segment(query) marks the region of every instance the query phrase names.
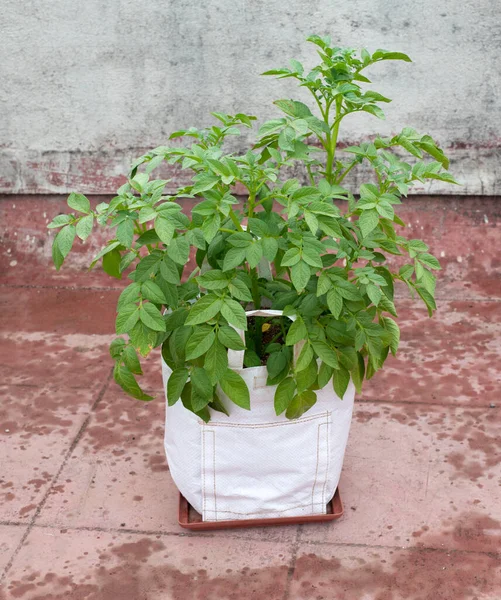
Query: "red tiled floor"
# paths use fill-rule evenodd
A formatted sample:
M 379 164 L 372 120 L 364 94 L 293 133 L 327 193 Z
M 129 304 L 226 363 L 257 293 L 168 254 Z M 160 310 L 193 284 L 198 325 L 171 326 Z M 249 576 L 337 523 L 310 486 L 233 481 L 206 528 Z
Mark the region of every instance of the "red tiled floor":
M 223 543 L 216 537 L 147 536 L 143 534 L 127 534 L 92 531 L 56 530 L 39 528 L 32 531 L 17 558 L 5 581 L 2 599 L 46 600 L 180 600 L 195 599 L 218 600 L 234 598 L 240 600 L 283 600 L 291 554 L 290 545 L 238 539 L 224 539 Z
M 45 220 L 63 207 L 64 199 L 27 197 L 0 201 L 3 231 L 0 246 L 0 347 L 2 370 L 0 417 L 0 571 L 8 566 L 0 590 L 0 600 L 152 600 L 256 598 L 311 600 L 499 600 L 501 596 L 501 511 L 498 499 L 501 482 L 500 437 L 501 268 L 497 255 L 500 217 L 497 201 L 489 199 L 409 199 L 400 211 L 409 237 L 425 237 L 443 264 L 438 286 L 439 311 L 432 321 L 418 303 L 404 298 L 398 301 L 402 335 L 401 352 L 366 386 L 356 409 L 341 483 L 346 515 L 332 524 L 192 534 L 184 534 L 176 522 L 177 494 L 163 458 L 163 405 L 158 352 L 144 363 L 143 386 L 159 396 L 148 405 L 128 398 L 108 377 L 112 366 L 107 347 L 113 336 L 116 299 L 124 283 L 111 280 L 98 271 L 89 275 L 82 270 L 103 239 L 82 246 L 59 274 L 50 267 Z
M 303 531 L 302 540 L 318 542 L 414 547 L 425 545 L 433 548 L 464 549 L 466 544 L 471 551 L 498 552 L 501 539 L 501 503 L 496 501 L 501 483 L 501 436 L 501 412 L 497 409 L 476 409 L 418 405 L 414 406 L 386 403 L 356 405 L 340 486 L 346 515 L 335 527 L 312 525 Z
M 4 570 L 11 558 L 14 550 L 19 544 L 27 529 L 27 525 L 20 526 L 0 524 L 0 573 Z M 2 598 L 2 589 L 0 585 L 0 598 Z
M 373 379 L 364 383 L 362 398 L 366 400 L 388 400 L 400 402 L 413 402 L 436 403 L 454 406 L 461 405 L 489 407 L 492 402 L 499 406 L 499 390 L 501 383 L 499 364 L 501 360 L 501 302 L 497 301 L 437 301 L 438 311 L 431 320 L 420 303 L 400 299 L 397 305 L 401 330 L 401 343 L 397 357 L 389 356 L 383 370 L 377 373 Z
M 466 552 L 449 552 L 445 546 L 440 551 L 402 548 L 394 548 L 363 546 L 316 545 L 305 543 L 299 545 L 289 600 L 475 600 L 498 600 L 501 587 L 501 573 L 499 560 L 491 555 Z
M 1 386 L 0 391 L 2 401 L 0 405 L 0 454 L 1 458 L 0 479 L 0 521 L 30 521 L 63 462 L 64 458 L 84 421 L 95 399 L 90 391 L 79 390 L 80 404 L 73 403 L 73 393 L 68 390 L 20 386 Z

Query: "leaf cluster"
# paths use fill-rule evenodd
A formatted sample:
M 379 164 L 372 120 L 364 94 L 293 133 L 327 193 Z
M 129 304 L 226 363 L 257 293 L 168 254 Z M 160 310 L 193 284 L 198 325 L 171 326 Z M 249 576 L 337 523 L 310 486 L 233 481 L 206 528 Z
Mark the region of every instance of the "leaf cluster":
M 84 195 L 72 193 L 67 200 L 71 213 L 56 216 L 49 227 L 59 230 L 53 241 L 53 260 L 59 269 L 77 237 L 85 242 L 96 224 L 110 231 L 110 239 L 94 259 L 111 276 L 131 280 L 118 299 L 116 327 L 117 339 L 111 344 L 115 380 L 127 393 L 143 401 L 152 399 L 138 385 L 137 376 L 142 374 L 139 358 L 158 346 L 172 371 L 167 387 L 168 405 L 181 401 L 186 408 L 208 422 L 211 409 L 227 413 L 226 398 L 245 409 L 250 409 L 250 393 L 241 375 L 228 367 L 228 350 L 245 352 L 245 366 L 256 366 L 266 359 L 269 385 L 275 386 L 275 412 L 296 419 L 315 404 L 317 391 L 330 384 L 341 399 L 351 379 L 360 391 L 363 380 L 371 378 L 383 365 L 389 353 L 396 354 L 400 339 L 394 293 L 395 282 L 401 282 L 422 299 L 431 315 L 435 309 L 435 274 L 441 266 L 424 242 L 398 235 L 404 224 L 395 212 L 413 184 L 435 178 L 455 184 L 445 155 L 431 137 L 407 128 L 393 138 L 381 138 L 344 149 L 344 159 L 336 155 L 341 120 L 355 112 L 365 112 L 383 119 L 381 104 L 391 101 L 380 93 L 362 87 L 370 83 L 364 69 L 384 60 L 411 61 L 405 54 L 378 50 L 372 53 L 333 46 L 328 38 L 313 36 L 307 39 L 316 46 L 321 61 L 309 71 L 293 59 L 289 67 L 270 70 L 265 75 L 294 79 L 312 94 L 312 107 L 291 98 L 274 102 L 283 115 L 261 124 L 255 145 L 244 154 L 226 151 L 226 138 L 254 125 L 255 116 L 213 113 L 219 124 L 201 130 L 193 128 L 173 133 L 169 139 L 182 138 L 189 143 L 158 147 L 134 161 L 128 179 L 111 201 L 93 207 Z M 263 344 L 263 319 L 257 319 L 249 331 L 245 311 L 260 308 L 276 309 L 291 317 L 271 343 Z M 190 183 L 167 194 L 173 184 L 169 180 L 155 179 L 152 172 L 164 162 L 190 173 Z M 356 197 L 343 183 L 347 174 L 365 160 L 373 167 L 375 179 L 361 186 Z M 294 162 L 303 166 L 307 182 L 283 176 Z M 398 271 L 391 269 L 390 255 L 409 257 Z M 237 184 L 246 189 L 246 200 L 241 204 L 234 193 Z M 184 199 L 196 200 L 190 215 L 183 212 Z M 293 346 L 302 347 L 295 362 Z

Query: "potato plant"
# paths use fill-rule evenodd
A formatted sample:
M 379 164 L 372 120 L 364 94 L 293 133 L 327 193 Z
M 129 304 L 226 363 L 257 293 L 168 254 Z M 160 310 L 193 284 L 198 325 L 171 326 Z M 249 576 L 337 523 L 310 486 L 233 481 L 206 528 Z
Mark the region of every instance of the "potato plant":
M 311 93 L 311 106 L 289 98 L 273 102 L 283 115 L 261 124 L 254 145 L 244 153 L 226 151 L 226 139 L 254 126 L 255 116 L 212 113 L 218 123 L 205 129 L 192 128 L 171 134 L 170 139 L 181 137 L 187 142 L 158 147 L 136 160 L 127 180 L 111 201 L 92 208 L 87 197 L 73 192 L 67 200 L 72 213 L 57 215 L 49 227 L 59 229 L 53 243 L 53 261 L 59 270 L 77 237 L 85 242 L 95 226 L 107 228 L 111 239 L 94 259 L 112 277 L 128 276 L 130 282 L 118 299 L 115 340 L 110 349 L 115 364 L 114 379 L 127 393 L 141 400 L 151 400 L 136 381 L 142 373 L 139 358 L 158 346 L 172 371 L 166 390 L 170 406 L 179 401 L 207 422 L 210 418 L 209 408 L 227 412 L 219 390 L 240 407 L 251 409 L 249 390 L 239 373 L 228 367 L 228 349 L 245 351 L 245 367 L 267 364 L 269 385 L 275 386 L 275 410 L 291 419 L 299 417 L 316 402 L 316 390 L 330 384 L 341 399 L 351 378 L 359 391 L 365 378 L 370 379 L 383 365 L 389 353 L 396 354 L 400 339 L 393 289 L 397 281 L 423 300 L 431 316 L 435 308 L 435 271 L 441 267 L 424 242 L 399 235 L 405 225 L 395 212 L 414 183 L 434 179 L 455 183 L 448 169 L 448 159 L 432 138 L 409 128 L 390 138 L 381 137 L 335 152 L 343 120 L 360 111 L 384 119 L 382 106 L 391 100 L 368 88 L 367 68 L 387 60 L 411 61 L 405 54 L 378 50 L 373 53 L 334 46 L 329 39 L 314 35 L 307 39 L 317 47 L 320 62 L 310 70 L 294 59 L 289 67 L 270 70 L 263 75 L 292 79 Z M 244 311 L 256 308 L 278 309 L 295 318 L 271 321 L 279 331 L 270 342 L 263 343 L 264 318 L 255 318 L 249 327 Z M 165 161 L 191 173 L 191 183 L 166 194 L 175 182 L 154 178 L 153 171 Z M 375 176 L 355 193 L 347 187 L 350 172 L 364 162 L 372 167 Z M 409 257 L 400 270 L 392 270 L 388 255 Z M 185 198 L 197 200 L 189 216 L 182 211 Z M 301 351 L 294 365 L 292 347 L 301 343 Z M 246 191 L 243 202 L 236 197 L 235 185 Z M 292 168 L 304 175 L 298 178 L 286 178 Z M 245 344 L 234 328 L 246 331 Z

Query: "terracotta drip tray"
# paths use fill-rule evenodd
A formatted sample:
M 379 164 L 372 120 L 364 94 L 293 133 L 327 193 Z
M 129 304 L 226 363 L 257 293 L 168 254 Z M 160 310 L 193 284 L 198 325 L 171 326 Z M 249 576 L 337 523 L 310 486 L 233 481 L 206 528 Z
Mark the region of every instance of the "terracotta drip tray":
M 192 530 L 210 530 L 234 528 L 241 528 L 298 524 L 331 521 L 341 517 L 343 513 L 343 507 L 338 487 L 333 498 L 327 505 L 327 513 L 320 515 L 257 519 L 228 520 L 222 521 L 203 521 L 201 516 L 187 501 L 180 493 L 179 499 L 179 523 L 181 527 Z

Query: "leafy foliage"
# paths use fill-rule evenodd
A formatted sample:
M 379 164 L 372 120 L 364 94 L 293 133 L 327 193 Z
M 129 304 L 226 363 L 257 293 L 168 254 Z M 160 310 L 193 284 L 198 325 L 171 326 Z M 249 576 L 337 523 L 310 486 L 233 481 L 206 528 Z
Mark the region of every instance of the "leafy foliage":
M 242 155 L 225 151 L 225 139 L 253 126 L 254 116 L 212 113 L 219 123 L 203 130 L 192 128 L 173 133 L 169 139 L 183 137 L 192 143 L 158 147 L 134 162 L 127 183 L 119 189 L 115 198 L 92 209 L 87 197 L 72 192 L 67 203 L 76 213 L 56 216 L 49 227 L 59 229 L 53 243 L 53 260 L 59 269 L 77 237 L 85 242 L 95 224 L 109 228 L 113 236 L 95 258 L 109 275 L 120 278 L 126 273 L 131 281 L 119 297 L 115 330 L 119 336 L 111 345 L 117 383 L 136 399 L 150 400 L 135 380 L 142 373 L 138 358 L 161 346 L 163 358 L 173 371 L 166 390 L 170 406 L 178 401 L 207 422 L 211 409 L 227 412 L 218 392 L 220 388 L 238 407 L 251 408 L 248 388 L 240 375 L 228 367 L 228 349 L 245 352 L 245 366 L 258 366 L 267 355 L 268 385 L 276 385 L 275 410 L 297 419 L 316 402 L 316 391 L 331 383 L 336 394 L 342 398 L 351 378 L 359 391 L 364 378 L 371 378 L 383 365 L 389 352 L 396 354 L 400 340 L 393 284 L 400 281 L 423 300 L 431 316 L 434 310 L 435 272 L 441 267 L 424 242 L 399 236 L 397 228 L 405 225 L 394 211 L 414 184 L 431 178 L 454 183 L 446 156 L 431 137 L 407 128 L 393 138 L 381 138 L 345 149 L 345 161 L 335 156 L 340 124 L 350 114 L 362 111 L 384 119 L 383 105 L 391 100 L 363 86 L 371 82 L 363 73 L 367 67 L 384 60 L 411 61 L 405 54 L 380 50 L 372 53 L 333 46 L 328 38 L 312 36 L 307 40 L 316 45 L 321 62 L 308 72 L 294 59 L 288 68 L 268 70 L 264 75 L 295 79 L 313 95 L 313 109 L 296 100 L 285 99 L 274 102 L 284 115 L 261 124 L 254 147 Z M 280 324 L 281 333 L 263 348 L 263 319 L 257 319 L 243 340 L 234 329 L 247 330 L 246 309 L 263 307 L 282 310 L 295 320 Z M 152 172 L 164 161 L 192 173 L 191 184 L 166 195 L 167 180 L 153 179 Z M 342 185 L 349 172 L 364 160 L 373 167 L 377 183 L 362 184 L 357 198 Z M 304 166 L 308 182 L 284 178 L 285 168 L 297 162 Z M 387 262 L 387 255 L 408 255 L 410 260 L 395 273 Z M 185 197 L 198 200 L 189 217 L 181 210 Z M 237 183 L 248 191 L 242 207 L 234 194 Z M 303 345 L 295 364 L 291 347 Z M 348 208 L 342 213 L 335 201 L 342 201 Z

